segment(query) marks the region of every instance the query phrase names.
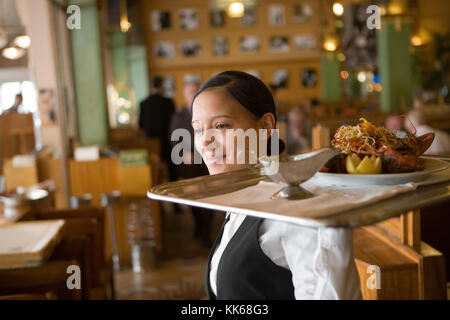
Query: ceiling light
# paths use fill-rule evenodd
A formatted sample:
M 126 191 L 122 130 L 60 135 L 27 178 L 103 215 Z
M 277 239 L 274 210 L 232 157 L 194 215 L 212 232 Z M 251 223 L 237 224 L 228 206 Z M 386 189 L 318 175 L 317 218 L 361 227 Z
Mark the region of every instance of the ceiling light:
M 360 71 L 357 76 L 357 80 L 360 82 L 365 82 L 366 80 L 366 76 L 365 72 L 361 71 Z
M 20 48 L 13 47 L 10 47 L 3 49 L 2 54 L 5 58 L 12 60 L 16 60 L 19 59 L 24 56 L 26 52 L 24 49 Z
M 126 18 L 125 19 L 121 19 L 120 24 L 121 31 L 125 33 L 128 32 L 132 25 Z
M 336 2 L 335 4 L 334 2 L 332 9 L 333 7 L 333 13 L 337 16 L 342 16 L 344 12 L 344 8 L 342 4 L 338 2 Z
M 333 39 L 329 39 L 324 42 L 323 46 L 326 51 L 332 52 L 336 50 L 337 48 L 337 46 L 336 41 L 332 40 Z
M 411 44 L 414 46 L 419 46 L 423 45 L 423 41 L 420 36 L 416 35 L 411 38 Z
M 245 10 L 244 5 L 242 2 L 237 1 L 233 2 L 228 6 L 228 8 L 227 13 L 228 11 L 228 16 L 232 18 L 238 18 L 243 16 Z
M 21 35 L 23 36 L 17 36 L 14 40 L 14 44 L 18 47 L 24 49 L 26 49 L 30 47 L 31 42 L 30 37 L 26 35 Z

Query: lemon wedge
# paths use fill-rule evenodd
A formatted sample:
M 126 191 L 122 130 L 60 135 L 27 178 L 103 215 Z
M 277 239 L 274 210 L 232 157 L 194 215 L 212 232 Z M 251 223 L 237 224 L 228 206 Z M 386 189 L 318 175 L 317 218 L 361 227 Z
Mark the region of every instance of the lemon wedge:
M 366 156 L 361 160 L 356 154 L 352 153 L 353 154 L 348 155 L 346 159 L 346 169 L 349 174 L 377 174 L 382 172 L 382 165 L 381 158 L 373 155 L 370 157 Z

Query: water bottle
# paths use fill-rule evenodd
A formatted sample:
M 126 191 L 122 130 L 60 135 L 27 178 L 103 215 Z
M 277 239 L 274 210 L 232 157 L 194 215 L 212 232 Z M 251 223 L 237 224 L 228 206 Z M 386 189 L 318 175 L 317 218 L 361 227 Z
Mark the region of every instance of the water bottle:
M 136 200 L 128 205 L 127 214 L 127 224 L 128 240 L 131 246 L 132 264 L 132 268 L 134 272 L 148 271 L 153 270 L 156 266 L 156 243 L 154 229 L 154 222 L 151 213 L 150 200 L 146 199 Z

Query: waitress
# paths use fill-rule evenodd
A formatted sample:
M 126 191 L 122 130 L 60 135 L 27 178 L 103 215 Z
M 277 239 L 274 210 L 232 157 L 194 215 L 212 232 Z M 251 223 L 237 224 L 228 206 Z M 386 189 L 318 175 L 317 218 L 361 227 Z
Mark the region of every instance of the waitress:
M 206 286 L 209 299 L 240 299 L 244 300 L 279 299 L 361 299 L 359 276 L 354 262 L 352 230 L 339 228 L 315 228 L 305 227 L 294 224 L 232 213 L 227 213 L 226 219 L 210 253 L 206 275 Z M 268 153 L 274 155 L 284 150 L 284 143 L 279 140 L 280 150 L 270 150 L 270 139 L 275 137 L 271 129 L 276 129 L 276 112 L 273 98 L 268 89 L 259 79 L 246 73 L 237 71 L 226 71 L 211 78 L 203 84 L 194 97 L 191 107 L 196 149 L 201 153 L 211 175 L 240 169 L 246 164 L 236 164 L 236 149 L 228 150 L 226 140 L 231 139 L 226 134 L 226 129 L 255 129 L 257 134 L 261 128 L 268 131 Z M 221 160 L 208 146 L 213 142 L 206 133 L 210 129 L 220 129 L 223 135 L 222 145 L 218 147 L 219 141 L 214 140 L 215 148 L 222 148 Z

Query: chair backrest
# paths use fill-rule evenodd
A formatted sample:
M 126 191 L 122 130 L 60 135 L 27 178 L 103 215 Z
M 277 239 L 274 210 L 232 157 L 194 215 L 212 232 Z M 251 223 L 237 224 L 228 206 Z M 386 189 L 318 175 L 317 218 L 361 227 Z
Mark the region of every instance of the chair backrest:
M 59 299 L 81 299 L 81 290 L 69 290 L 67 287 L 67 281 L 68 277 L 67 268 L 71 265 L 78 265 L 80 261 L 74 260 L 56 260 L 54 261 L 49 261 L 40 266 L 28 268 L 5 270 L 0 270 L 0 295 L 4 296 L 19 295 L 27 295 L 31 294 L 36 295 L 44 295 L 49 292 L 51 292 Z
M 103 208 L 91 207 L 82 207 L 84 208 L 58 210 L 54 209 L 46 211 L 41 211 L 36 213 L 36 218 L 40 220 L 45 219 L 65 219 L 66 223 L 66 235 L 65 246 L 60 244 L 59 248 L 55 248 L 55 254 L 60 258 L 68 257 L 64 255 L 69 250 L 68 255 L 73 254 L 79 254 L 83 253 L 86 258 L 85 265 L 89 274 L 86 275 L 89 284 L 95 286 L 99 285 L 101 277 L 100 274 L 102 269 L 109 268 L 108 258 L 105 253 L 105 211 Z M 78 248 L 71 248 L 70 241 L 78 244 Z M 87 248 L 83 251 L 82 246 L 87 244 L 91 248 Z M 62 247 L 69 248 L 63 250 Z M 83 236 L 86 240 L 83 242 Z

